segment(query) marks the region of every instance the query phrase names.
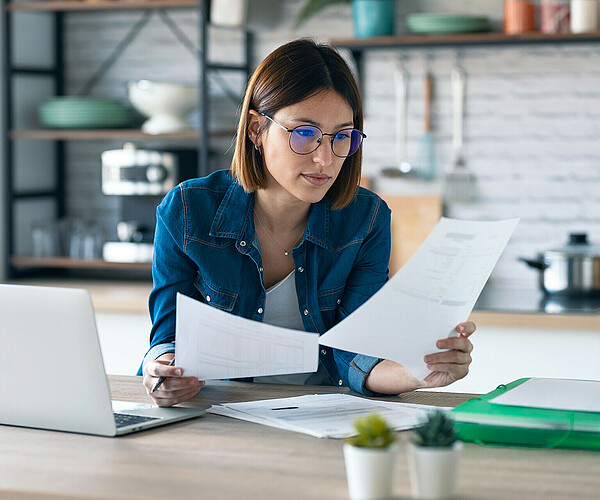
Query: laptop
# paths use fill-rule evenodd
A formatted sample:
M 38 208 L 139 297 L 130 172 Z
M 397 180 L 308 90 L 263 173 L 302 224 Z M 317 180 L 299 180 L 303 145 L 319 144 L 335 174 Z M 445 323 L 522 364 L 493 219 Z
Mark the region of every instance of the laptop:
M 0 338 L 3 355 L 0 364 L 0 424 L 106 436 L 117 436 L 200 416 L 206 411 L 201 408 L 162 408 L 149 404 L 111 401 L 108 382 L 105 372 L 91 299 L 87 290 L 77 289 L 14 285 L 0 285 Z

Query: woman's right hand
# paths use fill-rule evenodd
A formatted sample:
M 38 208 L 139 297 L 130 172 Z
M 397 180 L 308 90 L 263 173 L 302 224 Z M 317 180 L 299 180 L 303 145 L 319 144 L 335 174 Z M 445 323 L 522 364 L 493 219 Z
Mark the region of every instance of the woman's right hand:
M 148 362 L 144 367 L 143 384 L 149 396 L 155 404 L 161 407 L 168 407 L 189 400 L 199 392 L 205 384 L 205 381 L 200 381 L 195 377 L 183 377 L 183 371 L 181 367 L 173 366 L 168 366 L 173 357 L 173 353 L 168 353 L 153 361 Z M 168 377 L 155 392 L 151 392 L 152 388 L 161 376 Z

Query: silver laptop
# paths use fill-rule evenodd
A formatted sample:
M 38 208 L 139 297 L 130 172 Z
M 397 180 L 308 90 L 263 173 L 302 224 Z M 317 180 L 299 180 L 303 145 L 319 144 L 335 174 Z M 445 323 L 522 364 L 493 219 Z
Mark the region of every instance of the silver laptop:
M 160 408 L 150 404 L 111 402 L 108 382 L 105 372 L 91 299 L 87 291 L 78 289 L 12 285 L 0 285 L 0 343 L 3 354 L 0 364 L 0 424 L 38 428 L 106 436 L 116 436 L 199 416 L 206 411 L 201 408 Z

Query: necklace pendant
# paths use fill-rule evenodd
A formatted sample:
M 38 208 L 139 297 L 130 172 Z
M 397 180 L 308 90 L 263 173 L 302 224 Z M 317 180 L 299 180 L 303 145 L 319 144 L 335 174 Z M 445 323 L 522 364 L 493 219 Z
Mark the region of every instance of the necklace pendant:
M 285 251 L 284 254 L 286 256 L 288 256 L 289 252 L 287 251 Z

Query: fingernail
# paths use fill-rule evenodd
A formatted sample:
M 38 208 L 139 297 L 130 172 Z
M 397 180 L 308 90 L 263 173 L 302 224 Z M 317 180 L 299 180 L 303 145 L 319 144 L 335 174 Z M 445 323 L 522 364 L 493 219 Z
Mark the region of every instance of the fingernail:
M 458 327 L 458 330 L 460 333 L 464 333 L 465 331 L 465 327 L 461 325 L 461 326 Z
M 446 347 L 446 342 L 444 341 L 438 341 L 437 343 L 437 347 L 440 348 L 442 348 Z
M 180 369 L 176 369 L 175 371 L 175 375 L 180 376 L 182 375 L 182 370 Z

